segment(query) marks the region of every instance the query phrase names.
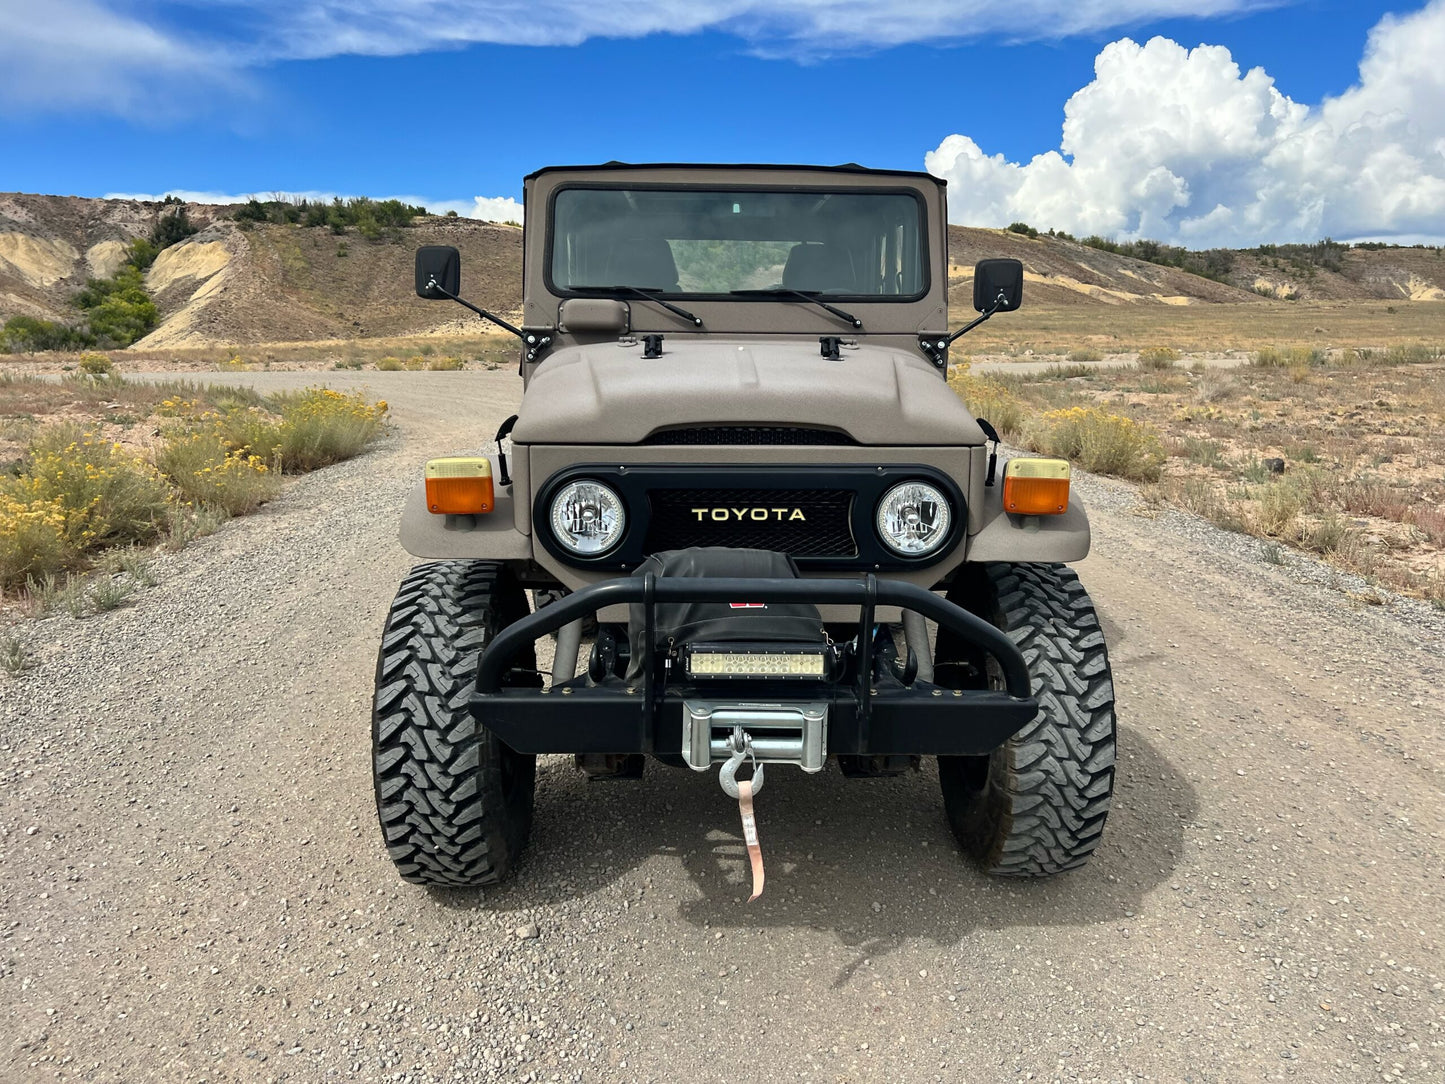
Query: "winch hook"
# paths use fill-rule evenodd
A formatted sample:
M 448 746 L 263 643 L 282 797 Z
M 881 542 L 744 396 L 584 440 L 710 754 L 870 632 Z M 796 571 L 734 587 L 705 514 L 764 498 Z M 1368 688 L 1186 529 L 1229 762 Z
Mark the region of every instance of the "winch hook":
M 730 755 L 720 768 L 719 781 L 722 788 L 729 796 L 735 799 L 740 797 L 736 774 L 745 759 L 752 765 L 751 788 L 753 794 L 758 793 L 762 788 L 764 781 L 764 765 L 757 762 L 752 746 L 752 738 L 740 727 L 735 727 L 728 740 L 728 746 L 731 751 Z

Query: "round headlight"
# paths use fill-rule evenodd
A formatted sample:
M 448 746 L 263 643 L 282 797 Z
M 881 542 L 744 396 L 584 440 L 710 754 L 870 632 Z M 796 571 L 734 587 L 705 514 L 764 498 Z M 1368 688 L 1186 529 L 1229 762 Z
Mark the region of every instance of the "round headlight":
M 612 550 L 621 539 L 626 526 L 626 513 L 622 500 L 616 492 L 602 483 L 590 480 L 579 480 L 568 483 L 557 492 L 552 501 L 549 518 L 553 536 L 565 549 L 580 556 L 598 556 Z
M 883 543 L 892 551 L 906 557 L 926 556 L 939 548 L 948 536 L 952 511 L 944 494 L 935 486 L 915 481 L 896 485 L 885 494 L 876 513 L 876 528 Z

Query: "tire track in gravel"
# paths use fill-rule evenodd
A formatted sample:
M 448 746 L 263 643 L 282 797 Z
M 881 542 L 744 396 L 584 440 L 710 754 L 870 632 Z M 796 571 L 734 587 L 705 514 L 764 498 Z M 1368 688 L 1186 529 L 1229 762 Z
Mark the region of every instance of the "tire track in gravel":
M 1177 515 L 1137 519 L 1127 487 L 1083 479 L 1095 526 L 1095 554 L 1079 568 L 1109 630 L 1121 718 L 1120 790 L 1101 851 L 1085 870 L 1048 883 L 990 881 L 960 862 L 943 818 L 935 771 L 876 783 L 779 771 L 758 801 L 769 893 L 749 908 L 736 816 L 711 779 L 650 765 L 643 783 L 587 783 L 559 756 L 541 764 L 533 845 L 515 881 L 490 893 L 423 891 L 396 878 L 375 827 L 369 771 L 369 695 L 379 626 L 409 559 L 394 541 L 402 496 L 425 456 L 477 447 L 515 406 L 516 375 L 503 373 L 253 373 L 206 377 L 262 387 L 365 386 L 391 402 L 398 431 L 371 454 L 294 482 L 273 505 L 158 563 L 161 581 L 124 610 L 79 622 L 56 616 L 26 630 L 40 667 L 0 686 L 0 985 L 7 1080 L 991 1080 L 1031 1073 L 1041 1080 L 1256 1080 L 1439 1079 L 1442 1055 L 1442 645 L 1440 623 L 1410 608 L 1356 608 L 1312 562 L 1266 565 L 1254 544 Z

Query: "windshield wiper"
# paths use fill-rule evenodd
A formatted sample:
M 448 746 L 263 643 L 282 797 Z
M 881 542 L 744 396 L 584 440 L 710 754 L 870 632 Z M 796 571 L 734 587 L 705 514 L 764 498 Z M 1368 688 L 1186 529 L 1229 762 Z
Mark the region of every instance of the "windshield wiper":
M 659 297 L 660 290 L 644 288 L 628 285 L 598 286 L 583 286 L 573 285 L 566 288 L 576 292 L 621 293 L 631 294 L 652 302 L 688 320 L 696 327 L 703 327 L 703 321 L 696 315 Z
M 820 291 L 805 291 L 788 288 L 777 287 L 773 288 L 730 290 L 730 296 L 770 296 L 793 297 L 809 302 L 848 322 L 855 329 L 862 329 L 862 322 L 857 317 L 822 300 L 818 295 Z

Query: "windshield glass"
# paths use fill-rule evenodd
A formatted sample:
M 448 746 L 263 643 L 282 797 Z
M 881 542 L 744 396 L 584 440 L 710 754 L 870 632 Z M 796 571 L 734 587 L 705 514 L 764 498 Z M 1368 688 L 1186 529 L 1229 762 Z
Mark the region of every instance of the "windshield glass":
M 925 291 L 925 272 L 921 241 L 923 206 L 920 198 L 908 192 L 858 191 L 782 191 L 575 187 L 558 190 L 554 199 L 549 280 L 556 291 L 624 286 L 656 291 L 668 296 L 718 296 L 741 290 L 789 289 L 848 299 L 914 299 Z

